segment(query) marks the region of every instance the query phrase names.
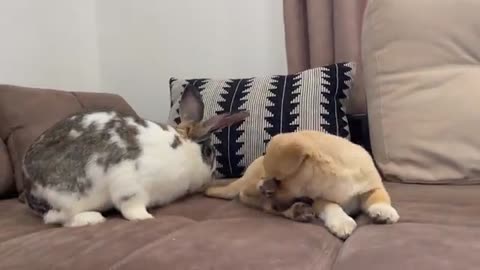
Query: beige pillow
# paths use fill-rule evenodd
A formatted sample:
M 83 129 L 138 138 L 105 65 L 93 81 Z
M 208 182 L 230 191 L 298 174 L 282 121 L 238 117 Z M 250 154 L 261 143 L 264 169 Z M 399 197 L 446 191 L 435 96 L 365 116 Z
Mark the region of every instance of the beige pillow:
M 414 183 L 450 183 L 457 184 L 480 183 L 480 0 L 370 0 L 366 10 L 362 36 L 362 58 L 364 71 L 372 146 L 375 159 L 387 180 Z

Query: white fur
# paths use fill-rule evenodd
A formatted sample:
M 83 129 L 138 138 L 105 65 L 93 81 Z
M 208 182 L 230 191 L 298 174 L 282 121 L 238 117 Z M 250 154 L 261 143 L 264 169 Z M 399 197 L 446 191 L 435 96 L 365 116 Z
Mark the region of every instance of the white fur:
M 367 212 L 368 215 L 373 219 L 385 221 L 387 223 L 391 223 L 389 224 L 396 223 L 399 219 L 399 215 L 397 211 L 390 205 L 385 203 L 375 203 L 368 207 Z
M 96 155 L 91 158 L 86 167 L 86 178 L 79 178 L 78 181 L 92 180 L 93 185 L 87 194 L 74 194 L 34 185 L 32 194 L 47 200 L 54 210 L 49 211 L 44 217 L 45 223 L 61 223 L 65 226 L 79 226 L 103 222 L 101 214 L 95 211 L 102 211 L 116 207 L 127 220 L 142 220 L 154 217 L 146 211 L 146 207 L 159 206 L 167 204 L 188 193 L 197 191 L 211 180 L 211 168 L 203 162 L 199 145 L 188 140 L 182 140 L 181 144 L 174 150 L 170 145 L 176 135 L 179 136 L 174 129 L 164 130 L 155 123 L 147 121 L 146 127 L 137 124 L 131 117 L 126 121 L 130 125 L 135 125 L 139 131 L 138 138 L 140 146 L 143 151 L 137 159 L 123 161 L 118 164 L 110 166 L 107 172 L 95 162 L 100 156 Z M 93 124 L 99 127 L 108 122 L 114 115 L 103 113 L 95 113 L 85 117 L 82 123 L 86 126 Z M 112 136 L 112 140 L 120 145 L 125 144 L 118 135 Z M 121 199 L 129 196 L 133 198 L 125 201 Z
M 86 211 L 88 212 L 83 212 L 79 213 L 74 216 L 64 224 L 64 226 L 69 227 L 78 227 L 88 225 L 93 225 L 97 224 L 102 223 L 107 220 L 101 215 L 101 213 L 93 211 Z
M 113 112 L 95 112 L 97 113 L 93 113 L 83 116 L 82 123 L 83 127 L 86 128 L 93 124 L 98 129 L 103 129 L 106 123 L 108 123 L 116 114 Z
M 324 207 L 323 211 L 318 215 L 323 221 L 325 225 L 333 234 L 342 239 L 345 239 L 351 235 L 355 229 L 357 225 L 354 219 L 349 216 L 339 205 L 334 203 L 330 203 Z
M 109 130 L 110 137 L 111 135 L 110 140 L 118 145 L 118 147 L 125 149 L 127 147 L 125 143 L 121 138 L 116 131 L 117 130 L 111 130 L 110 132 Z
M 76 138 L 78 137 L 82 134 L 81 132 L 74 129 L 73 129 L 69 132 L 69 136 L 72 138 Z

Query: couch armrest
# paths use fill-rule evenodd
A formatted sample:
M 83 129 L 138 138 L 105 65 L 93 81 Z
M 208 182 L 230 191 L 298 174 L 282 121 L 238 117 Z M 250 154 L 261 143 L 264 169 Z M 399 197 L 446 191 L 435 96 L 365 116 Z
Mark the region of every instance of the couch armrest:
M 81 106 L 90 110 L 98 110 L 105 109 L 109 110 L 112 109 L 120 112 L 125 114 L 138 116 L 134 110 L 127 102 L 124 98 L 117 94 L 109 93 L 87 92 L 71 92 L 77 99 Z
M 24 154 L 31 143 L 44 131 L 57 122 L 71 114 L 82 110 L 101 109 L 114 109 L 126 114 L 136 116 L 135 112 L 129 104 L 119 95 L 106 93 L 81 92 L 67 91 L 52 89 L 34 88 L 0 84 L 0 137 L 7 146 L 15 181 L 16 191 L 21 192 L 24 187 L 21 162 Z M 14 190 L 13 183 L 9 186 L 2 189 L 10 189 Z M 3 190 L 0 189 L 0 196 Z

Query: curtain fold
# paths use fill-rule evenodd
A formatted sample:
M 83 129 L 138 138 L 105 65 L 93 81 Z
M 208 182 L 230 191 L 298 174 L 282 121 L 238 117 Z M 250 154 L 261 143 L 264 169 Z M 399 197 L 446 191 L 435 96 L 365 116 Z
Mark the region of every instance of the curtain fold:
M 357 61 L 357 69 L 353 91 L 350 96 L 348 107 L 349 113 L 366 113 L 365 93 L 363 87 L 362 72 L 360 62 L 360 43 L 362 20 L 367 0 L 283 0 L 284 22 L 287 54 L 288 72 L 293 73 L 315 67 L 346 61 Z

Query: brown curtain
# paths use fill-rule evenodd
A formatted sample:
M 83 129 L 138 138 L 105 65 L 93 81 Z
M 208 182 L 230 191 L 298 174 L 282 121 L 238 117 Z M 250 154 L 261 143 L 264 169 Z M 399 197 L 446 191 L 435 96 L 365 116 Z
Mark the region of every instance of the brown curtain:
M 306 69 L 344 61 L 360 61 L 360 36 L 362 19 L 367 0 L 283 0 L 285 30 L 288 70 L 292 74 Z M 366 112 L 365 96 L 363 87 L 361 66 L 357 63 L 357 71 L 348 109 L 349 113 L 362 113 Z

